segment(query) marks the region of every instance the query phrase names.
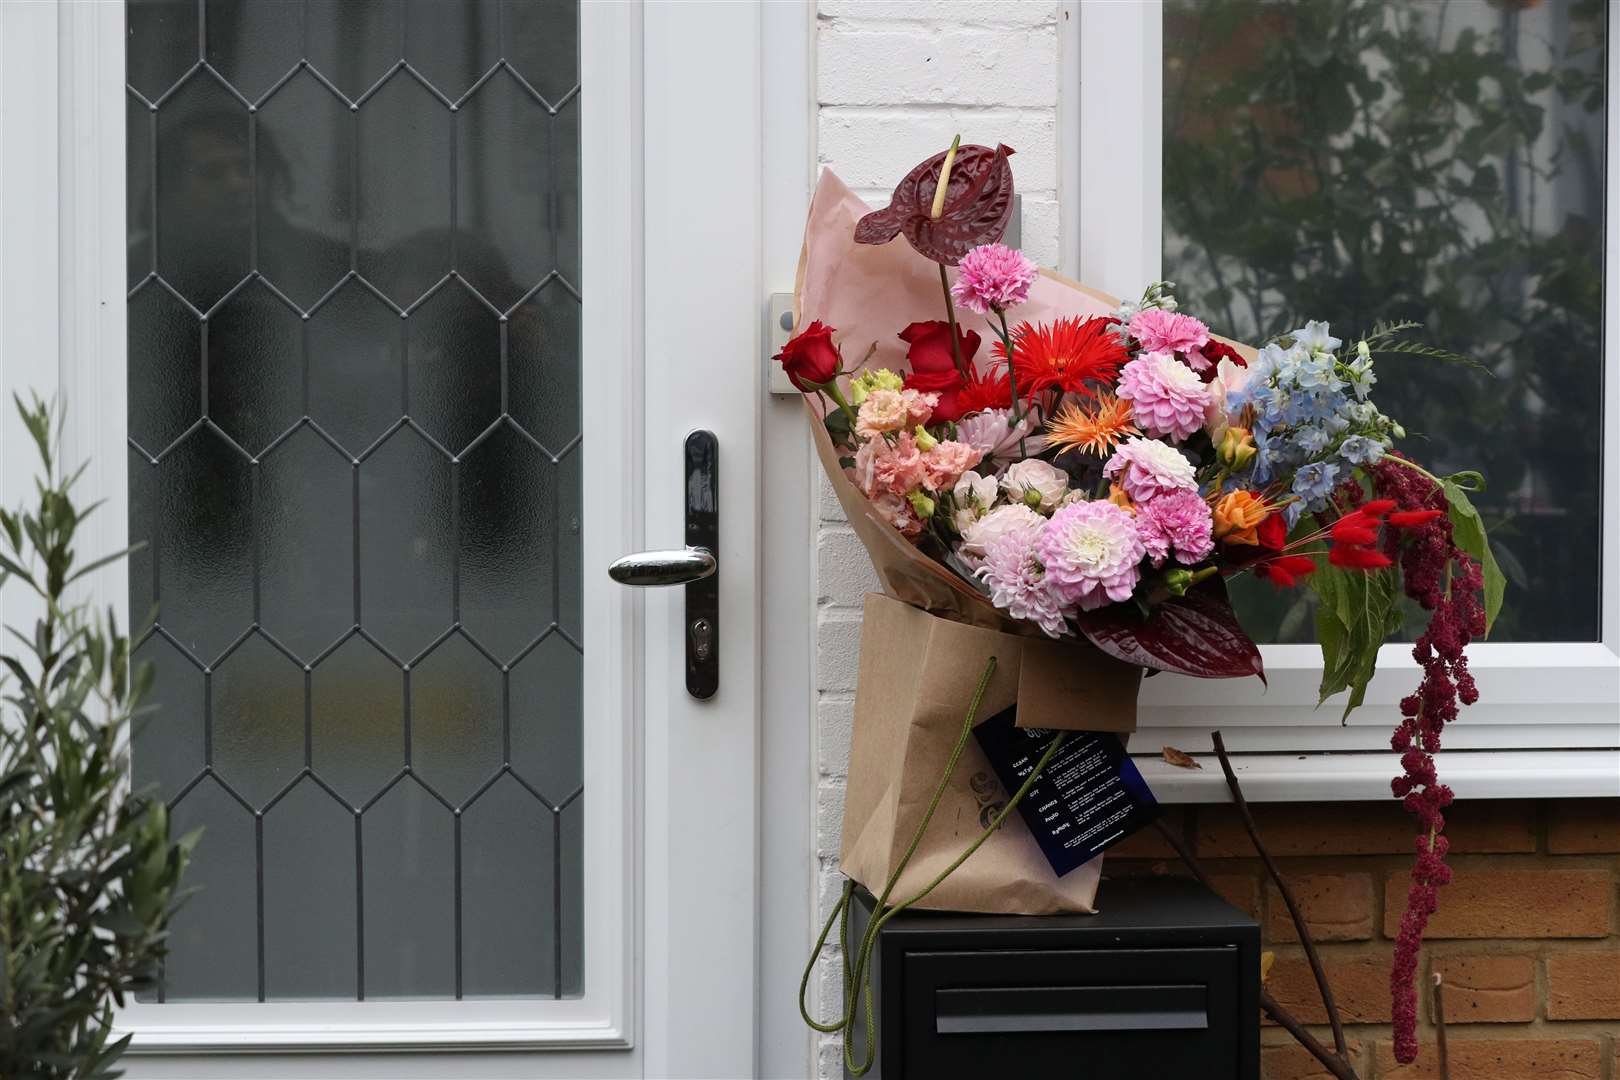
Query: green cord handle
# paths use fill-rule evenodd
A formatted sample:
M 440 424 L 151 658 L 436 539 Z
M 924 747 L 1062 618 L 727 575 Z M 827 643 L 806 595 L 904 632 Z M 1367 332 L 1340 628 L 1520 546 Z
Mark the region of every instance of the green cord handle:
M 977 850 L 1000 826 L 1025 796 L 1068 735 L 1058 731 L 1024 782 L 981 834 L 944 869 L 914 895 L 890 907 L 886 902 L 915 853 L 964 751 L 978 710 L 998 661 L 990 657 L 965 714 L 964 723 L 936 789 L 903 856 L 876 899 L 872 918 L 864 932 L 854 969 L 849 968 L 848 917 L 854 882 L 846 881 L 840 898 L 825 922 L 801 978 L 799 997 L 800 1016 L 809 1027 L 824 1033 L 845 1031 L 845 1062 L 852 1075 L 860 1077 L 871 1069 L 876 1055 L 876 1028 L 871 986 L 870 960 L 878 933 L 890 919 L 926 897 Z M 808 983 L 836 919 L 839 924 L 839 944 L 846 957 L 843 985 L 845 1006 L 843 1017 L 826 1023 L 810 1017 L 804 1001 Z M 862 1062 L 855 1062 L 850 1041 L 857 1001 L 863 998 L 867 1038 Z

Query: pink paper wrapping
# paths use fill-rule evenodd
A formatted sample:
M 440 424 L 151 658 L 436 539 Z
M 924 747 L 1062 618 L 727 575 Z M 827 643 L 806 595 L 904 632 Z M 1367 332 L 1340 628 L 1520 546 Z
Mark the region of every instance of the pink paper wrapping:
M 856 364 L 874 341 L 878 349 L 867 366 L 906 371 L 906 345 L 895 335 L 911 322 L 944 319 L 945 313 L 937 264 L 915 252 L 902 236 L 884 245 L 858 245 L 853 238 L 855 223 L 872 209 L 829 170 L 823 171 L 811 202 L 796 286 L 796 320 L 802 322 L 806 314 L 836 328 L 847 362 Z M 1008 324 L 1048 322 L 1061 317 L 1108 315 L 1118 306 L 1119 300 L 1043 269 L 1026 303 L 1017 306 Z M 959 326 L 978 332 L 982 341 L 977 357 L 979 369 L 986 368 L 998 333 L 987 318 L 958 308 Z

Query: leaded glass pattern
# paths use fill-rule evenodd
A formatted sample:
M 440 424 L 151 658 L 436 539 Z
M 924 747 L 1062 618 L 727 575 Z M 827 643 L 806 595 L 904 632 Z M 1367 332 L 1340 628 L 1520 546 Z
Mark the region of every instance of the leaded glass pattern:
M 130 535 L 149 544 L 131 563 L 131 613 L 151 619 L 136 656 L 154 667 L 153 712 L 134 737 L 134 781 L 169 801 L 177 830 L 204 829 L 158 1001 L 577 995 L 582 991 L 582 759 L 578 3 L 570 0 L 127 0 Z

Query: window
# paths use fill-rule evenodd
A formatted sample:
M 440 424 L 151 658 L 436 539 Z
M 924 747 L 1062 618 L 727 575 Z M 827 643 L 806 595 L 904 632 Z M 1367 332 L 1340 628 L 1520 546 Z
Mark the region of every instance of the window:
M 176 918 L 159 1001 L 578 996 L 583 985 L 579 416 L 579 171 L 577 13 L 574 4 L 287 6 L 133 0 L 127 5 L 130 537 L 149 542 L 130 567 L 131 612 L 156 615 L 134 655 L 154 666 L 156 715 L 134 737 L 134 782 L 161 791 L 180 831 L 202 830 L 189 878 L 200 890 Z
M 1490 483 L 1480 501 L 1511 591 L 1493 639 L 1471 650 L 1483 697 L 1454 727 L 1448 749 L 1604 749 L 1610 756 L 1587 759 L 1597 791 L 1615 794 L 1620 686 L 1616 543 L 1617 408 L 1616 274 L 1604 275 L 1604 246 L 1615 246 L 1614 170 L 1614 23 L 1601 0 L 1390 5 L 1370 0 L 1168 0 L 1135 5 L 1078 5 L 1069 53 L 1068 205 L 1079 209 L 1068 239 L 1080 279 L 1124 295 L 1159 277 L 1175 281 L 1182 302 L 1221 332 L 1255 343 L 1317 317 L 1347 337 L 1383 318 L 1422 321 L 1426 338 L 1478 359 L 1492 374 L 1401 357 L 1381 358 L 1377 391 L 1383 409 L 1412 426 L 1408 444 L 1444 471 L 1478 467 Z M 1270 689 L 1155 680 L 1144 693 L 1144 739 L 1199 744 L 1201 730 L 1219 725 L 1235 750 L 1381 751 L 1399 698 L 1416 678 L 1404 645 L 1386 645 L 1367 704 L 1341 729 L 1336 708 L 1314 709 L 1317 651 L 1313 641 L 1308 599 L 1241 582 L 1233 598 L 1266 652 Z M 1545 776 L 1551 758 L 1524 766 Z

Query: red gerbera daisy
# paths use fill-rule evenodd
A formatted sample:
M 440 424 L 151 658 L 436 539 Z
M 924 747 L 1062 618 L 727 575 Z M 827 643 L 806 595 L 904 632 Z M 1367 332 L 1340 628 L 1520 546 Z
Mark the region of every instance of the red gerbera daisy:
M 995 408 L 1008 409 L 1012 403 L 1009 376 L 1004 367 L 997 367 L 988 372 L 971 371 L 966 384 L 957 392 L 958 414 L 963 416 L 986 409 Z
M 1024 322 L 1013 332 L 1014 372 L 1020 396 L 1028 398 L 1049 388 L 1096 397 L 1099 387 L 1110 387 L 1117 379 L 1120 367 L 1129 360 L 1128 350 L 1111 328 L 1118 320 L 1099 316 L 1083 320 L 1071 317 L 1036 326 Z M 997 358 L 1005 364 L 1005 347 L 997 343 Z

